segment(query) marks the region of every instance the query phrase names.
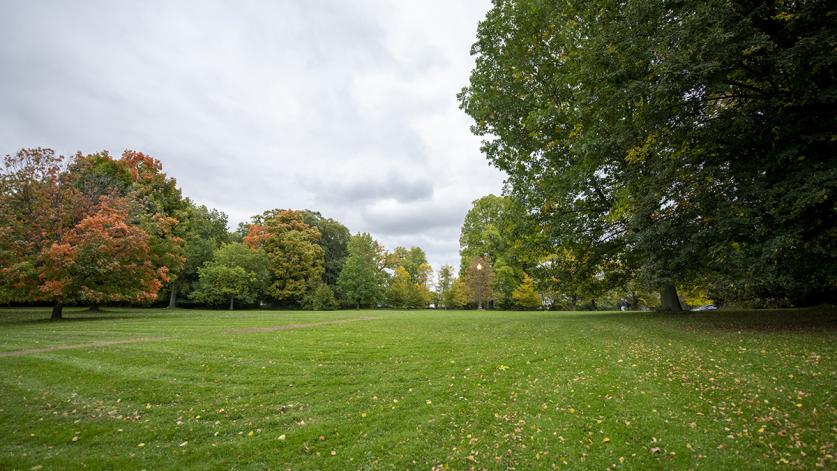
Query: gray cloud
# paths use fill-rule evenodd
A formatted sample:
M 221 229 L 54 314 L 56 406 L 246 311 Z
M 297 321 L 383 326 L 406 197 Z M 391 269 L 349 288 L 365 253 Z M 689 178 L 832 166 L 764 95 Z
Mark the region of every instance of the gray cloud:
M 268 208 L 311 208 L 340 220 L 354 231 L 369 231 L 388 246 L 422 245 L 434 265 L 457 262 L 459 224 L 473 199 L 501 188 L 502 176 L 487 165 L 479 150 L 479 140 L 469 133 L 470 120 L 458 109 L 455 95 L 466 82 L 473 62 L 468 53 L 478 22 L 490 6 L 490 0 L 405 2 L 374 0 L 354 1 L 145 2 L 8 0 L 0 3 L 0 139 L 3 155 L 23 147 L 46 146 L 65 154 L 109 149 L 115 155 L 127 148 L 142 150 L 162 160 L 166 172 L 177 179 L 186 196 L 229 213 L 233 225 Z
M 365 208 L 362 213 L 366 222 L 378 234 L 390 236 L 403 236 L 421 234 L 432 234 L 440 228 L 458 227 L 462 222 L 464 213 L 463 208 L 455 205 L 440 205 L 434 202 L 421 202 L 417 204 L 402 204 L 385 201 Z
M 355 204 L 364 204 L 381 200 L 390 200 L 400 202 L 411 202 L 425 200 L 431 197 L 433 193 L 433 184 L 431 180 L 423 175 L 412 177 L 405 176 L 391 169 L 389 172 L 374 174 L 362 179 L 327 179 L 321 178 L 313 179 L 306 187 L 317 192 L 322 200 L 331 203 L 351 202 Z

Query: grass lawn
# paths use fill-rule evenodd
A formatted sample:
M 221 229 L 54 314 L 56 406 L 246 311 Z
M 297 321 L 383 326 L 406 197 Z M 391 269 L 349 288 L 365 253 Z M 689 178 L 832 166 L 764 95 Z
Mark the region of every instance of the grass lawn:
M 165 468 L 270 469 L 508 469 L 718 469 L 835 468 L 837 426 L 837 313 L 830 310 L 690 313 L 686 314 L 432 311 L 339 311 L 335 312 L 110 310 L 100 313 L 64 312 L 68 320 L 50 323 L 48 310 L 9 309 L 0 311 L 0 468 L 5 469 L 161 469 Z

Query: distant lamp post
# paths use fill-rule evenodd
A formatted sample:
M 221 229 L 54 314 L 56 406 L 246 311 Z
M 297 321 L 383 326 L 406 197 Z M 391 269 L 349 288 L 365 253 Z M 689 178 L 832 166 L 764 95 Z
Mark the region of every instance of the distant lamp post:
M 483 268 L 481 263 L 476 264 L 476 269 L 478 273 L 477 291 L 478 305 L 478 309 L 481 310 L 482 308 L 482 270 Z

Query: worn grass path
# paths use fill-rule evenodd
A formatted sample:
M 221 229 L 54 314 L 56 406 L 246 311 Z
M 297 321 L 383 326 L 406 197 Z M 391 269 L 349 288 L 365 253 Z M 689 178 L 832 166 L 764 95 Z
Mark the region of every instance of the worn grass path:
M 490 469 L 777 469 L 833 469 L 837 431 L 837 313 L 825 309 L 801 311 L 692 313 L 687 314 L 418 311 L 356 311 L 320 312 L 111 310 L 101 313 L 68 312 L 68 321 L 50 322 L 48 310 L 8 309 L 0 314 L 0 469 L 143 469 L 431 469 L 435 467 Z

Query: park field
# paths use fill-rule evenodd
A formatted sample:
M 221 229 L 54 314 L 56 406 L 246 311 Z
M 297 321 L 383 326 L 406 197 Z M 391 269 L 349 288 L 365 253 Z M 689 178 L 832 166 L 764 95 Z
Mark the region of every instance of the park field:
M 837 433 L 837 312 L 827 309 L 666 314 L 626 312 L 356 311 L 315 312 L 110 309 L 95 314 L 66 309 L 64 321 L 48 322 L 49 309 L 7 309 L 0 314 L 0 469 L 622 469 L 835 469 Z

